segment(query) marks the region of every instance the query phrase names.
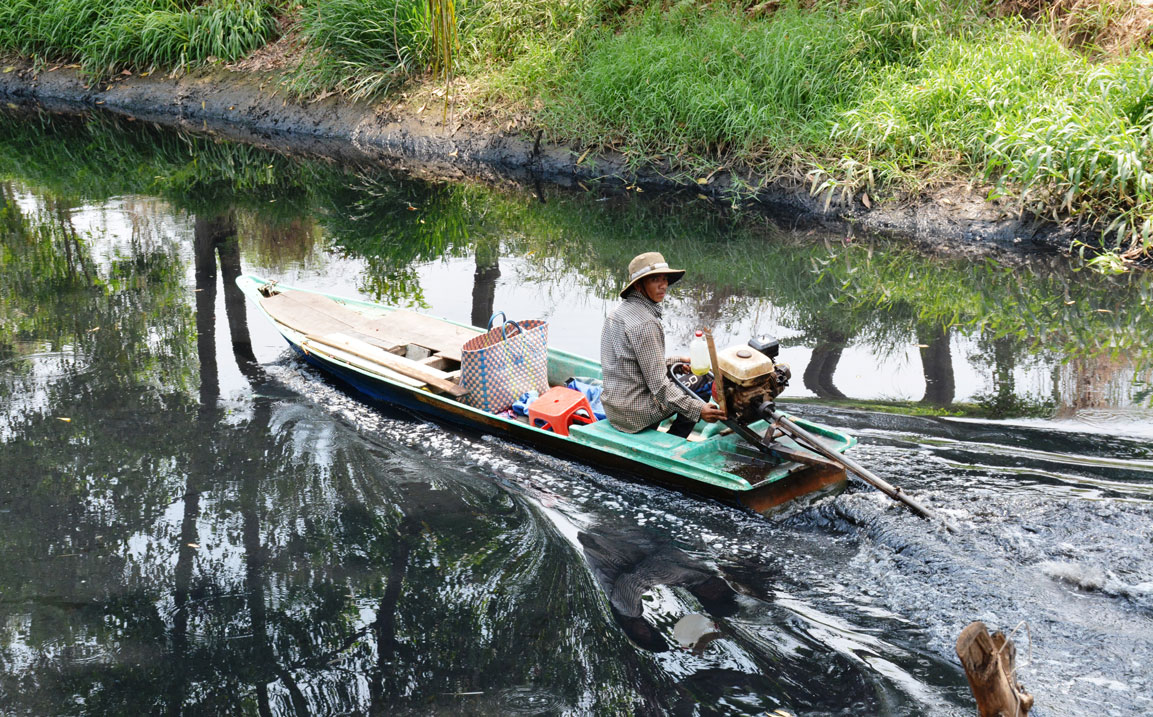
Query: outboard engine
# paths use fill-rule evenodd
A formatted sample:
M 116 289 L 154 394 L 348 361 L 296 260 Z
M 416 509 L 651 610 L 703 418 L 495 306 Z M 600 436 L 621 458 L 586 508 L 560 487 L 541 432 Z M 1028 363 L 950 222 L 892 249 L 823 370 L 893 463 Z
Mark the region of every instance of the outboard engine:
M 758 337 L 749 341 L 748 345 L 731 347 L 719 352 L 717 358 L 718 367 L 724 374 L 725 402 L 729 418 L 746 425 L 766 417 L 775 409 L 775 398 L 786 388 L 791 377 L 789 365 L 773 361 L 779 352 L 779 341 L 770 337 Z M 713 389 L 715 396 L 716 388 L 715 383 Z

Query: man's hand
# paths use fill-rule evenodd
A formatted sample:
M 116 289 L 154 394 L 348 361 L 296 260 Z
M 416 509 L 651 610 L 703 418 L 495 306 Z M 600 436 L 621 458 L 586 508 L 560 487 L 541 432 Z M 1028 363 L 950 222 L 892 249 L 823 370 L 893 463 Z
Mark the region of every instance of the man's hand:
M 721 420 L 727 419 L 726 413 L 716 406 L 711 404 L 707 404 L 702 408 L 700 418 L 708 423 L 712 423 Z

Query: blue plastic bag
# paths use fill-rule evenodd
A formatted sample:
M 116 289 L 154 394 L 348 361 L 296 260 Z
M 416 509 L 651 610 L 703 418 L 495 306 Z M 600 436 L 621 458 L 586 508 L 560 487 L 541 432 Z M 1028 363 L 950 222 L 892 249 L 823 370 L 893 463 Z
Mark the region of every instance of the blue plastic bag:
M 511 410 L 516 413 L 523 416 L 527 416 L 528 412 L 528 406 L 538 399 L 540 394 L 536 391 L 529 391 L 522 394 L 511 406 Z
M 590 383 L 595 379 L 570 378 L 566 383 L 567 387 L 581 392 L 588 400 L 593 412 L 594 416 L 597 420 L 603 420 L 607 417 L 604 410 L 601 396 L 603 389 L 598 380 L 596 384 Z

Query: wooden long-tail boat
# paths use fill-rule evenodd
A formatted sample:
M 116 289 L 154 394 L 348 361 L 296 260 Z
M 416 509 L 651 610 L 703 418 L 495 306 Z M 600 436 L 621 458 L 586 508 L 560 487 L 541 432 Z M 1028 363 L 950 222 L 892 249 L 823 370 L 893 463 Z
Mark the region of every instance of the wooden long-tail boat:
M 523 443 L 542 452 L 576 460 L 624 477 L 637 478 L 737 503 L 761 513 L 801 496 L 834 490 L 846 482 L 845 470 L 783 434 L 767 442 L 780 450 L 759 449 L 720 423 L 699 423 L 688 439 L 669 435 L 662 429 L 629 434 L 614 429 L 607 420 L 569 427 L 567 435 L 536 427 L 523 418 L 489 413 L 458 400 L 468 392 L 459 383 L 462 346 L 467 340 L 484 333 L 482 329 L 395 307 L 285 286 L 248 274 L 236 279 L 240 288 L 272 322 L 293 349 L 309 363 L 371 399 L 403 407 L 444 421 Z M 602 369 L 597 361 L 551 347 L 548 351 L 548 385 L 563 385 L 572 377 L 600 379 Z M 791 420 L 815 436 L 833 453 L 840 454 L 857 443 L 855 437 L 792 415 Z M 763 419 L 741 428 L 763 437 L 770 427 Z

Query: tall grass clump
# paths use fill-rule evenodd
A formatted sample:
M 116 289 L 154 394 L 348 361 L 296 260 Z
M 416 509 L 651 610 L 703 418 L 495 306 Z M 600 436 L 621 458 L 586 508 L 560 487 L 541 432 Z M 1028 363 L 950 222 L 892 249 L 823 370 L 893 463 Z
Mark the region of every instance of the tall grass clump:
M 473 76 L 486 75 L 501 87 L 489 96 L 499 100 L 503 91 L 521 98 L 548 83 L 556 71 L 556 53 L 565 51 L 590 18 L 598 0 L 372 0 L 306 0 L 299 8 L 299 31 L 307 43 L 305 62 L 289 76 L 286 85 L 297 94 L 312 95 L 335 91 L 356 99 L 382 94 L 408 78 L 430 71 L 443 82 L 460 73 Z M 505 71 L 511 66 L 517 66 L 509 75 Z
M 824 3 L 835 11 L 847 14 L 855 33 L 854 40 L 875 64 L 902 64 L 915 60 L 918 54 L 937 42 L 980 20 L 980 4 L 968 0 L 857 0 L 846 7 L 839 3 Z
M 546 119 L 555 132 L 594 143 L 652 154 L 704 152 L 753 163 L 763 159 L 780 159 L 798 151 L 808 151 L 828 145 L 828 122 L 839 107 L 853 102 L 874 73 L 885 64 L 910 60 L 936 37 L 953 29 L 971 3 L 948 4 L 932 0 L 866 0 L 846 6 L 826 1 L 807 8 L 790 2 L 764 18 L 752 20 L 730 6 L 707 7 L 683 0 L 666 11 L 654 4 L 637 21 L 619 32 L 604 32 L 589 47 L 578 66 L 562 80 Z
M 179 68 L 217 60 L 229 61 L 238 59 L 265 43 L 273 35 L 276 25 L 273 6 L 263 0 L 211 0 L 201 3 L 188 0 L 10 0 L 0 5 L 0 46 L 49 61 L 64 60 L 77 61 L 90 73 L 104 75 L 120 68 Z
M 577 62 L 588 38 L 596 31 L 604 0 L 466 0 L 459 3 L 460 39 L 459 65 L 461 73 L 478 79 L 483 90 L 482 97 L 489 105 L 528 104 L 537 103 L 542 95 L 556 87 L 566 68 Z
M 651 10 L 637 25 L 595 42 L 556 98 L 547 120 L 557 132 L 592 143 L 652 154 L 703 151 L 751 154 L 761 145 L 809 143 L 822 131 L 819 119 L 832 106 L 849 100 L 866 77 L 865 68 L 845 49 L 851 26 L 837 14 L 790 9 L 780 12 L 772 22 L 749 23 L 730 12 L 709 12 L 672 23 L 658 10 Z
M 203 4 L 163 2 L 152 2 L 144 6 L 137 0 L 131 0 L 118 4 L 110 4 L 107 11 L 108 21 L 93 29 L 82 52 L 87 61 L 99 71 L 110 71 L 118 66 L 143 67 L 182 67 L 216 59 L 227 61 L 238 59 L 265 43 L 275 30 L 275 20 L 267 3 L 260 0 L 216 0 Z
M 299 25 L 301 36 L 307 40 L 308 50 L 304 63 L 288 78 L 287 87 L 300 94 L 313 94 L 333 89 L 354 98 L 364 98 L 383 92 L 410 74 L 422 71 L 431 58 L 431 30 L 428 0 L 308 0 L 300 8 Z
M 861 94 L 859 104 L 848 108 L 832 129 L 834 137 L 846 138 L 874 153 L 897 157 L 901 166 L 914 170 L 927 165 L 960 160 L 970 168 L 980 166 L 986 155 L 988 132 L 999 124 L 1018 122 L 1037 113 L 1048 102 L 1069 92 L 1069 66 L 1079 61 L 1077 56 L 1064 50 L 1055 39 L 1014 29 L 995 29 L 975 37 L 956 38 L 934 45 L 914 64 L 887 67 L 873 78 Z
M 928 49 L 918 65 L 891 70 L 870 85 L 857 106 L 847 110 L 834 127 L 834 136 L 874 155 L 891 157 L 897 165 L 916 170 L 951 165 L 951 170 L 981 176 L 997 184 L 1000 192 L 1018 198 L 1024 210 L 1056 219 L 1073 215 L 1099 228 L 1108 247 L 1145 255 L 1153 243 L 1153 154 L 1150 143 L 1153 118 L 1153 54 L 1141 51 L 1115 62 L 1095 63 L 1061 45 L 1055 37 L 1011 23 L 1001 23 L 969 38 L 956 38 Z
M 0 47 L 29 55 L 77 58 L 88 31 L 99 20 L 102 3 L 84 0 L 8 0 L 0 4 Z
M 560 49 L 568 45 L 598 17 L 599 0 L 466 0 L 459 3 L 461 59 L 477 71 L 508 64 L 547 45 L 553 49 Z

